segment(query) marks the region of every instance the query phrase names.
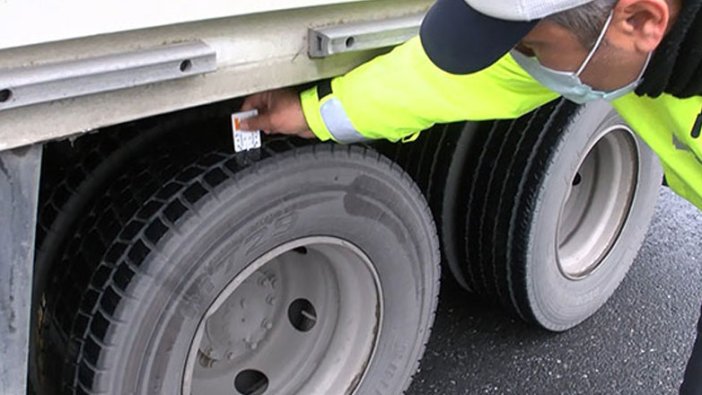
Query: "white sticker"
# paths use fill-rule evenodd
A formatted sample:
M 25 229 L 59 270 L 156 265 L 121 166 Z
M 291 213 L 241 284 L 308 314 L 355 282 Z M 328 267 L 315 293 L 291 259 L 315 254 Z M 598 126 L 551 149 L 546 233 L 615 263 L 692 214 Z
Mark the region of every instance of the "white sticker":
M 240 152 L 260 148 L 261 146 L 261 131 L 245 131 L 240 129 L 240 121 L 258 116 L 258 110 L 253 110 L 245 112 L 235 113 L 231 115 L 233 132 L 233 136 L 235 152 Z

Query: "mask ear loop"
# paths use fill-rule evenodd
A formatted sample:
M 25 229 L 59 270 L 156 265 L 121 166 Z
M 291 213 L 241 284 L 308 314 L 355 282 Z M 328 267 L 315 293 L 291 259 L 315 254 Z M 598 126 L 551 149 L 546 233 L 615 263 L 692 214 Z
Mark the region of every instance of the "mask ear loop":
M 594 46 L 591 50 L 581 66 L 575 74 L 578 78 L 583 72 L 592 59 L 604 40 L 609 27 L 613 19 L 614 14 L 614 10 L 612 10 L 609 15 L 605 23 L 604 27 L 599 36 Z

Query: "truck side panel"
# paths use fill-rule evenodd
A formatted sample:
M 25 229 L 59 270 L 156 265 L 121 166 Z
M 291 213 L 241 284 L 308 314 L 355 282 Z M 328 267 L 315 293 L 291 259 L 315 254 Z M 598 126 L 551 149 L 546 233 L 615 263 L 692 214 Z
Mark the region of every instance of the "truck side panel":
M 6 0 L 0 3 L 0 49 L 30 45 L 118 32 L 212 19 L 333 4 L 337 4 L 371 0 L 267 0 L 249 1 L 209 0 L 201 2 L 195 2 L 188 0 L 171 0 L 166 3 L 159 1 L 121 0 L 105 0 L 98 2 L 81 0 Z
M 0 51 L 0 74 L 5 70 L 121 53 L 151 48 L 173 43 L 201 40 L 214 49 L 217 55 L 217 72 L 168 82 L 25 107 L 0 111 L 0 151 L 47 140 L 63 138 L 110 125 L 237 97 L 264 90 L 303 83 L 343 73 L 382 52 L 376 50 L 353 52 L 316 60 L 309 59 L 307 35 L 309 28 L 362 21 L 377 21 L 424 12 L 430 3 L 425 0 L 394 0 L 390 1 L 369 1 L 224 18 L 92 37 L 4 50 Z

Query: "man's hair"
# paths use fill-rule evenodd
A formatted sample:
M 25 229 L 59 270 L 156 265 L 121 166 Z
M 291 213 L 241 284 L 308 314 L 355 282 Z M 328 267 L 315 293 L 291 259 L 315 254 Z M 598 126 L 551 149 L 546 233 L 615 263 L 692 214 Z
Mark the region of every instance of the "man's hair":
M 578 7 L 552 15 L 545 19 L 554 22 L 574 33 L 583 46 L 588 49 L 592 48 L 595 44 L 604 26 L 606 20 L 618 0 L 594 0 L 594 1 Z

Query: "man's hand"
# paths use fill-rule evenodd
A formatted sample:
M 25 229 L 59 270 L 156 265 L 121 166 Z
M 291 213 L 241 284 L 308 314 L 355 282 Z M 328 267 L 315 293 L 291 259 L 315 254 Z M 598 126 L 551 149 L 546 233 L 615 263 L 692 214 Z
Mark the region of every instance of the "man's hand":
M 259 116 L 241 121 L 241 130 L 261 130 L 268 134 L 279 134 L 297 136 L 305 138 L 314 138 L 316 137 L 310 129 L 306 121 L 302 110 L 298 93 L 290 89 L 280 89 L 252 95 L 246 99 L 240 111 L 258 110 Z

